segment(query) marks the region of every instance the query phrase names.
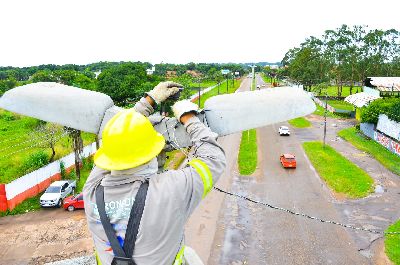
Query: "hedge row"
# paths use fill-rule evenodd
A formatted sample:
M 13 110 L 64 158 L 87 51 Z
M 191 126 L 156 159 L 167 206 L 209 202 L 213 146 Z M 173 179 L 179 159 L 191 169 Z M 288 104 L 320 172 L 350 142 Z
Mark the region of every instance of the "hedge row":
M 368 106 L 363 108 L 361 112 L 361 122 L 377 124 L 380 114 L 386 114 L 390 119 L 400 123 L 400 98 L 382 98 L 371 102 Z

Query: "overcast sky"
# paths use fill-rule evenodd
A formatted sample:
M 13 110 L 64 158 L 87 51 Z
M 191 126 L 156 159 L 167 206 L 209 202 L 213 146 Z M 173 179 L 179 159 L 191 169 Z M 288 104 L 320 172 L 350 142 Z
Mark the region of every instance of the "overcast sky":
M 153 63 L 167 62 L 174 63 L 201 62 L 237 62 L 280 61 L 288 49 L 297 46 L 310 35 L 320 37 L 325 30 L 338 28 L 341 24 L 354 25 L 367 25 L 371 28 L 387 29 L 394 28 L 400 31 L 400 0 L 365 0 L 361 1 L 347 0 L 322 1 L 302 0 L 248 0 L 244 1 L 226 0 L 116 0 L 112 1 L 94 0 L 1 0 L 0 7 L 0 66 L 29 66 L 43 64 L 86 64 L 101 61 L 147 61 Z

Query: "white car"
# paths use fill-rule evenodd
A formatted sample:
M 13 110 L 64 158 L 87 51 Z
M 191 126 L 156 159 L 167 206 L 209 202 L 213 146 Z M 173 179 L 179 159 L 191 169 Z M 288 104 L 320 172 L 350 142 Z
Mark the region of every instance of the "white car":
M 46 190 L 44 194 L 40 197 L 40 203 L 41 207 L 61 207 L 62 205 L 63 199 L 65 199 L 69 194 L 74 193 L 74 192 L 76 188 L 76 181 L 68 180 L 70 181 L 56 181 L 51 184 Z
M 280 136 L 284 135 L 288 135 L 288 136 L 290 135 L 290 131 L 288 127 L 286 126 L 280 126 L 279 128 L 279 132 Z

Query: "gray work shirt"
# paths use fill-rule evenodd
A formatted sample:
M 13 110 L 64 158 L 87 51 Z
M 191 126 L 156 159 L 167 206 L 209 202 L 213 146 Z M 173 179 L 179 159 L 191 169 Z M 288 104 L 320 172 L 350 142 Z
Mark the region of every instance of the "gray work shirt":
M 203 196 L 204 186 L 202 178 L 191 165 L 179 170 L 170 170 L 150 176 L 148 192 L 136 242 L 133 258 L 138 265 L 152 265 L 173 264 L 176 256 L 184 243 L 184 227 L 190 215 L 199 204 Z M 83 190 L 88 227 L 93 237 L 96 250 L 102 264 L 111 264 L 113 253 L 100 221 L 95 198 L 95 188 L 100 182 L 104 187 L 106 210 L 107 214 L 119 240 L 123 242 L 130 213 L 138 189 L 144 179 L 128 170 L 129 174 L 112 174 L 108 171 L 95 167 L 89 176 Z M 224 151 L 217 142 L 217 136 L 196 117 L 192 117 L 185 125 L 187 131 L 194 146 L 194 156 L 206 164 L 211 173 L 214 185 L 224 171 L 226 163 Z M 153 108 L 143 99 L 134 106 L 136 110 L 146 116 L 153 112 Z

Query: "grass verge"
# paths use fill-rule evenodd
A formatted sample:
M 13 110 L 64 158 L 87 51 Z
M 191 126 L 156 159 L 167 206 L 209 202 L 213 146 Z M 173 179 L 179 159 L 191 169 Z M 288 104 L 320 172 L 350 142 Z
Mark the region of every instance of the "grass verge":
M 368 174 L 337 152 L 331 147 L 326 145 L 324 149 L 322 142 L 306 142 L 302 144 L 307 155 L 314 167 L 322 178 L 325 180 L 329 187 L 333 189 L 335 192 L 344 194 L 349 198 L 359 198 L 366 197 L 373 189 L 373 179 Z
M 250 130 L 242 132 L 242 135 L 240 147 L 238 159 L 239 167 L 239 171 L 241 175 L 248 175 L 252 174 L 255 170 L 257 165 L 257 145 L 256 132 L 255 128 Z
M 349 128 L 339 131 L 338 134 L 339 136 L 349 142 L 358 149 L 367 153 L 374 157 L 378 161 L 384 166 L 395 174 L 400 175 L 400 157 L 391 152 L 381 145 L 375 141 L 364 136 L 353 127 Z
M 391 234 L 393 235 L 385 235 L 385 242 L 384 240 L 385 246 L 385 251 L 388 257 L 394 264 L 395 265 L 400 265 L 400 235 L 396 234 Z M 390 226 L 389 226 L 386 232 L 395 232 L 400 231 L 400 220 L 399 220 Z
M 298 117 L 300 118 L 296 118 L 288 121 L 289 124 L 295 127 L 299 128 L 303 128 L 310 127 L 311 125 L 311 124 L 308 120 L 303 117 Z
M 228 94 L 233 93 L 240 87 L 241 81 L 242 80 L 235 80 L 234 84 L 233 86 L 231 81 L 230 79 L 227 89 L 227 87 L 226 82 L 222 84 L 221 85 L 219 89 L 219 94 L 218 93 L 218 86 L 214 88 L 208 92 L 200 96 L 200 108 L 203 108 L 204 106 L 204 102 L 209 98 L 220 94 Z M 196 99 L 195 103 L 197 104 L 198 102 Z

